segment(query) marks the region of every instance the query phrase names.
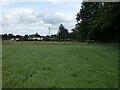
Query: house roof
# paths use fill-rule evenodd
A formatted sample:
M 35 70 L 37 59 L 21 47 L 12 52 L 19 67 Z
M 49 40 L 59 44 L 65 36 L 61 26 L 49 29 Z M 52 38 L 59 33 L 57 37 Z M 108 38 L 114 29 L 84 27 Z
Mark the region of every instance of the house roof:
M 36 34 L 32 34 L 28 36 L 31 38 L 36 37 L 42 37 L 37 33 Z

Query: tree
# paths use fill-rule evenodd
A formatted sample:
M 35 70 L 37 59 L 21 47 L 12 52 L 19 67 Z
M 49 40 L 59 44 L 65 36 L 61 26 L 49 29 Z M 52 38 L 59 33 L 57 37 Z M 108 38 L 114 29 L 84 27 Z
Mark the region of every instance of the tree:
M 71 34 L 70 32 L 70 37 L 71 39 L 79 41 L 81 39 L 80 34 L 80 28 L 81 27 L 77 26 L 75 28 L 71 30 L 72 32 Z
M 24 38 L 28 38 L 30 36 L 26 35 L 25 34 Z
M 81 34 L 80 37 L 82 41 L 83 41 L 89 37 L 93 36 L 91 35 L 92 33 L 91 34 L 92 29 L 91 25 L 92 27 L 92 22 L 93 22 L 97 14 L 98 10 L 101 6 L 103 4 L 96 2 L 92 2 L 86 3 L 88 2 L 83 2 L 81 8 L 80 12 L 78 13 L 77 14 L 77 19 L 76 17 L 77 23 L 78 21 L 77 27 L 79 27 L 80 33 Z
M 24 37 L 25 42 L 27 39 L 28 41 L 28 37 L 30 36 L 26 35 Z
M 99 11 L 96 18 L 93 22 L 93 26 L 91 27 L 93 27 L 93 31 L 95 34 L 96 39 L 102 41 L 106 42 L 106 41 L 108 42 L 113 41 L 111 42 L 115 41 L 114 42 L 118 41 L 119 27 L 120 13 L 119 9 L 120 11 L 120 3 L 104 3 L 104 4 L 100 10 Z
M 10 39 L 16 37 L 12 34 L 8 34 L 8 38 Z
M 110 42 L 111 41 L 118 41 L 119 32 L 118 32 L 120 28 L 119 22 L 120 18 L 119 15 L 120 17 L 120 2 L 118 3 L 111 3 L 105 2 L 107 3 L 95 2 L 83 2 L 80 10 L 77 14 L 76 21 L 77 19 L 77 23 L 75 29 L 74 31 L 73 29 L 73 33 L 76 33 L 74 32 L 79 31 L 78 34 L 79 37 L 78 37 L 81 41 L 85 41 L 85 39 L 89 38 L 93 38 L 97 40 L 98 41 Z
M 61 24 L 60 23 L 58 34 L 58 38 L 61 39 L 67 39 L 69 36 L 68 30 Z
M 17 38 L 18 38 L 22 37 L 19 35 L 14 36 Z
M 3 34 L 2 36 L 2 40 L 9 40 L 9 38 L 7 34 Z

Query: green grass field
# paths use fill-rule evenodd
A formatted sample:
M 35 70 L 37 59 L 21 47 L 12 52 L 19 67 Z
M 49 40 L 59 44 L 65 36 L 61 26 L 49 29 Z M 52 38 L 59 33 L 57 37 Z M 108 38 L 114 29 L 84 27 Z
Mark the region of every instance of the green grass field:
M 118 86 L 118 47 L 114 44 L 84 44 L 66 45 L 60 44 L 62 45 L 53 45 L 27 44 L 3 44 L 2 49 L 3 49 L 2 54 L 2 63 L 3 77 L 2 75 L 3 81 L 3 88 L 117 88 Z

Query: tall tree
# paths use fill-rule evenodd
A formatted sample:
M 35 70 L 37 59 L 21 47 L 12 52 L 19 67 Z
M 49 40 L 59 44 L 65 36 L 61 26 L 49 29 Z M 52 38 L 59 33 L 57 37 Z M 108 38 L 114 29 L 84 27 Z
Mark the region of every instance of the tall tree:
M 77 12 L 77 19 L 76 17 L 77 22 L 76 26 L 79 27 L 78 29 L 80 37 L 79 39 L 82 39 L 80 40 L 85 41 L 85 39 L 89 38 L 93 38 L 99 41 L 118 41 L 119 32 L 120 26 L 119 22 L 120 18 L 119 15 L 120 17 L 120 2 L 116 3 L 114 3 L 110 2 L 112 3 L 105 2 L 107 3 L 93 2 L 83 2 L 83 3 L 79 12 L 78 14 Z
M 8 38 L 10 39 L 16 37 L 12 34 L 8 34 Z
M 98 10 L 101 6 L 102 4 L 101 3 L 93 2 L 88 2 L 90 3 L 86 2 L 83 2 L 81 8 L 80 12 L 78 13 L 77 14 L 77 18 L 76 19 L 78 23 L 77 25 L 80 27 L 81 40 L 83 40 L 83 41 L 89 37 L 92 37 L 91 32 L 92 28 L 91 25 L 92 27 L 92 22 L 93 22 L 97 14 Z
M 104 42 L 108 41 L 106 42 L 114 41 L 114 42 L 118 40 L 119 28 L 120 30 L 119 25 L 120 16 L 119 18 L 120 14 L 120 3 L 112 3 L 112 2 L 110 3 L 106 2 L 108 3 L 104 3 L 104 4 L 100 10 L 99 11 L 97 15 L 97 16 L 93 22 L 92 29 L 93 27 L 93 31 L 95 34 L 96 39 L 102 41 L 106 41 Z
M 58 38 L 63 39 L 67 39 L 69 36 L 68 30 L 61 24 L 60 23 L 58 34 Z

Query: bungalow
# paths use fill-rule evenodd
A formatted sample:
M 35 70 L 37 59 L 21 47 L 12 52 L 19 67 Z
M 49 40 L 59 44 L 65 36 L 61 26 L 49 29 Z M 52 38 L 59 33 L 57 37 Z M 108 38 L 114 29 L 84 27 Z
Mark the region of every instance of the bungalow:
M 42 38 L 38 33 L 30 35 L 29 34 L 28 40 L 43 40 L 43 36 Z
M 18 41 L 20 39 L 18 38 L 12 38 L 9 40 L 14 41 Z

